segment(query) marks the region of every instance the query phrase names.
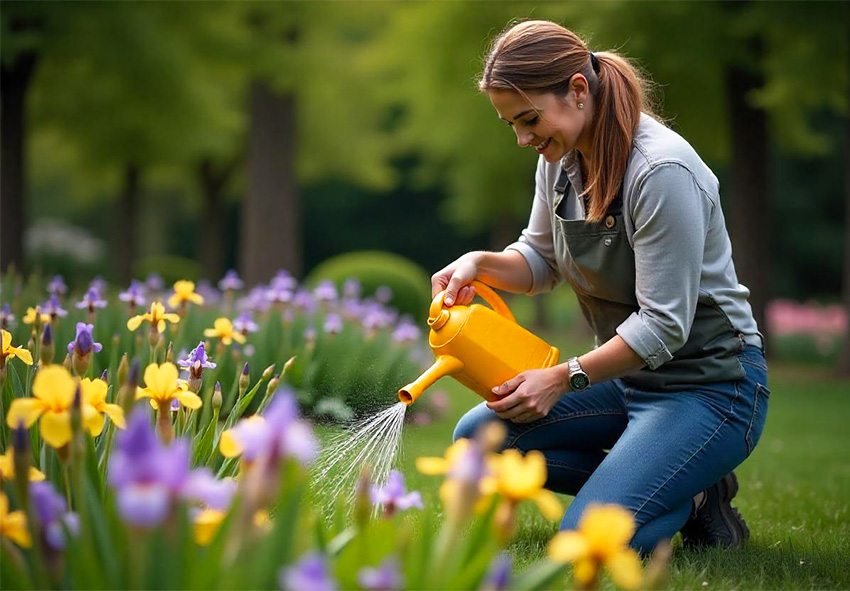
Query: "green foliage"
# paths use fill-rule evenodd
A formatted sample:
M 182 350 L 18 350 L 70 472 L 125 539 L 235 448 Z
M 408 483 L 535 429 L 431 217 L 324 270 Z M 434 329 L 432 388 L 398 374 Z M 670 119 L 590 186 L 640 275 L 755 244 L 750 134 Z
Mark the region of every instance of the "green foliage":
M 317 266 L 306 280 L 307 284 L 314 286 L 325 280 L 333 281 L 340 289 L 347 278 L 356 278 L 361 282 L 365 295 L 372 296 L 378 287 L 385 286 L 391 288 L 393 293 L 391 304 L 401 312 L 421 320 L 427 317 L 430 300 L 430 279 L 426 271 L 411 261 L 393 253 L 374 251 L 362 251 L 343 254 L 327 260 Z

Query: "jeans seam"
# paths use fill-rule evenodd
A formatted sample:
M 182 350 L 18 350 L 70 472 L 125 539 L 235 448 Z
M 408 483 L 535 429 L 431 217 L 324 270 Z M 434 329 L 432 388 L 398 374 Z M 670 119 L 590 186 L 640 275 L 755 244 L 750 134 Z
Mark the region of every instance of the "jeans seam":
M 745 440 L 747 447 L 747 457 L 751 454 L 754 448 L 752 440 L 752 432 L 755 419 L 759 411 L 759 399 L 762 395 L 759 389 L 764 387 L 756 381 L 756 385 L 754 395 L 752 414 L 746 431 Z
M 739 362 L 750 366 L 757 369 L 767 372 L 767 368 L 766 364 L 758 362 L 742 359 L 741 360 L 739 356 Z
M 615 416 L 624 414 L 620 411 L 583 411 L 572 413 L 565 417 L 560 417 L 544 423 L 530 427 L 517 435 L 507 444 L 507 447 L 516 447 L 516 443 L 520 437 L 540 428 L 562 422 L 568 421 L 577 418 L 581 418 L 587 416 Z
M 547 458 L 546 462 L 547 466 L 554 466 L 559 468 L 563 468 L 571 470 L 585 474 L 592 474 L 593 471 L 577 468 L 571 465 L 564 462 L 560 462 L 556 460 L 548 460 Z
M 714 431 L 692 455 L 683 463 L 645 500 L 635 512 L 636 516 L 649 501 L 653 499 L 679 472 L 693 460 L 717 434 L 723 426 L 728 422 L 730 417 L 734 416 L 734 406 L 739 396 L 739 382 L 735 382 L 735 395 L 732 399 L 730 405 L 730 411 L 728 416 L 724 418 Z
M 716 435 L 724 425 L 728 422 L 728 418 L 724 418 L 715 430 L 691 456 L 664 481 L 638 508 L 635 512 L 635 517 L 639 514 L 646 504 L 650 501 L 686 466 L 697 456 Z

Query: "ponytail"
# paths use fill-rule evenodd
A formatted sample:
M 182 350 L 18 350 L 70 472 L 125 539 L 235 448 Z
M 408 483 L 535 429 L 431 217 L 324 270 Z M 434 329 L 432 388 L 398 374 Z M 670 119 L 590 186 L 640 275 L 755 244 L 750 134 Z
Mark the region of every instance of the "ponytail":
M 591 158 L 588 168 L 588 182 L 584 193 L 589 196 L 588 221 L 601 221 L 619 191 L 631 153 L 633 140 L 645 101 L 642 79 L 634 68 L 622 57 L 612 52 L 594 53 L 599 64 L 598 81 L 595 94 L 595 113 L 592 130 Z

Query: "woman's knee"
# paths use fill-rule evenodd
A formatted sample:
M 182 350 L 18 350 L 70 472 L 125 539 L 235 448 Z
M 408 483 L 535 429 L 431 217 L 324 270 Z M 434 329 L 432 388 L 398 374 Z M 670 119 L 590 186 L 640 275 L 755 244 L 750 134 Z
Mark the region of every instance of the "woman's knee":
M 453 441 L 463 438 L 472 438 L 480 427 L 490 421 L 499 419 L 494 413 L 483 403 L 473 408 L 461 417 L 456 426 L 453 433 Z

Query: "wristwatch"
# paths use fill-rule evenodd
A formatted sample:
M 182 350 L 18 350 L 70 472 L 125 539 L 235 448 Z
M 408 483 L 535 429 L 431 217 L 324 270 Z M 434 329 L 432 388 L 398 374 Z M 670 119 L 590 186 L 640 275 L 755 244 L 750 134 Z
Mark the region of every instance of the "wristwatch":
M 582 368 L 577 357 L 573 357 L 567 360 L 568 374 L 568 381 L 570 390 L 576 392 L 584 390 L 590 386 L 590 381 L 587 373 Z

